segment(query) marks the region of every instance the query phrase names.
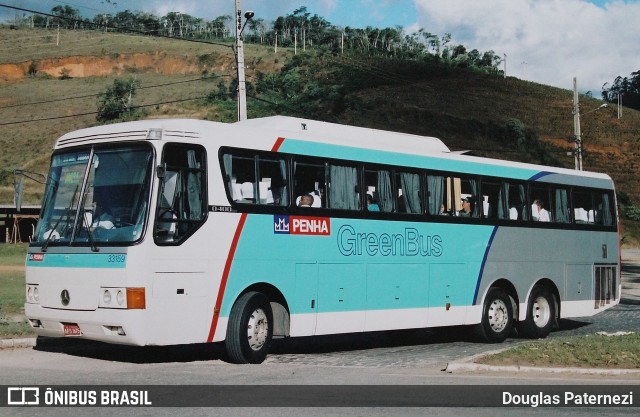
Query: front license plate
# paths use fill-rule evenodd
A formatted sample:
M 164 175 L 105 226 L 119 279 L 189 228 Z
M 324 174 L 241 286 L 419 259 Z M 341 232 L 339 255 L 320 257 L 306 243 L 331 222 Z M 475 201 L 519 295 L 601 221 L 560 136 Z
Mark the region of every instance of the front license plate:
M 77 324 L 64 324 L 64 336 L 81 336 L 82 334 L 81 330 Z

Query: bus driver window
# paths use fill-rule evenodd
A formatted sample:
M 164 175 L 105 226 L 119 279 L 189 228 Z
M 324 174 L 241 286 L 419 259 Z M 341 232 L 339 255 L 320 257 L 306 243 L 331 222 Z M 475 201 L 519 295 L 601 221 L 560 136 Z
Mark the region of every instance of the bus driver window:
M 206 168 L 205 151 L 199 146 L 193 145 L 167 144 L 163 153 L 163 165 L 159 172 L 161 176 L 161 184 L 158 198 L 154 236 L 157 243 L 179 243 L 198 229 L 205 220 L 207 212 L 205 166 Z

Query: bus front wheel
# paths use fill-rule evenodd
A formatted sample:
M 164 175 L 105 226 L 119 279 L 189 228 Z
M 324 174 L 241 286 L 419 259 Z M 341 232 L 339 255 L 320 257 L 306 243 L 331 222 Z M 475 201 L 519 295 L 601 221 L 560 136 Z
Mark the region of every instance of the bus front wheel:
M 513 309 L 511 301 L 509 297 L 505 291 L 499 288 L 491 288 L 488 292 L 484 302 L 481 321 L 476 327 L 476 332 L 484 342 L 494 343 L 503 342 L 509 334 L 513 326 Z
M 241 364 L 258 364 L 264 361 L 271 345 L 272 337 L 273 313 L 268 299 L 264 294 L 256 292 L 249 292 L 242 295 L 234 304 L 230 313 L 225 344 L 227 353 L 231 362 Z
M 543 287 L 537 286 L 532 289 L 529 299 L 526 318 L 519 327 L 524 336 L 531 338 L 545 338 L 550 333 L 555 322 L 555 298 Z

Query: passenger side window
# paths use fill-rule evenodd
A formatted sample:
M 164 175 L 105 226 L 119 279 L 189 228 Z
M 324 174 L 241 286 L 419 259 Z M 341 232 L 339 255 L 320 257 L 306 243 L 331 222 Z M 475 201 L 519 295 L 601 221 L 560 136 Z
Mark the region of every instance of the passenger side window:
M 392 189 L 392 175 L 389 170 L 381 169 L 380 170 L 365 168 L 365 191 L 369 197 L 367 197 L 368 201 L 370 196 L 371 203 L 367 205 L 367 210 L 370 211 L 393 212 L 395 204 L 395 200 Z
M 295 198 L 294 205 L 302 207 L 316 207 L 314 208 L 328 207 L 326 201 L 327 178 L 326 167 L 324 163 L 302 162 L 296 161 L 294 164 L 294 194 Z
M 251 204 L 284 206 L 288 205 L 289 193 L 288 195 L 287 164 L 285 159 L 269 155 L 250 155 L 225 153 L 222 157 L 224 176 L 228 193 L 234 202 L 240 204 Z
M 164 147 L 162 164 L 158 171 L 161 181 L 159 192 L 154 233 L 156 242 L 167 243 L 179 243 L 189 236 L 202 225 L 207 215 L 206 178 L 206 161 L 204 149 L 200 146 L 176 144 L 168 144 Z
M 296 201 L 295 205 L 301 207 L 327 208 L 349 210 L 359 210 L 361 206 L 359 185 L 358 169 L 354 166 L 302 160 L 294 163 L 294 177 Z
M 576 224 L 587 224 L 607 226 L 611 226 L 615 224 L 613 205 L 613 194 L 606 191 L 575 190 L 573 194 L 574 204 L 574 216 Z
M 593 201 L 591 192 L 587 190 L 574 190 L 573 195 L 574 219 L 576 224 L 595 224 L 594 217 Z
M 530 187 L 531 203 L 531 213 L 533 221 L 548 222 L 552 221 L 551 220 L 549 191 L 546 186 L 536 185 Z
M 479 189 L 478 182 L 475 178 L 455 177 L 448 177 L 446 180 L 446 193 L 447 201 L 446 210 L 456 217 L 480 218 L 480 213 L 484 210 L 484 200 L 479 199 Z

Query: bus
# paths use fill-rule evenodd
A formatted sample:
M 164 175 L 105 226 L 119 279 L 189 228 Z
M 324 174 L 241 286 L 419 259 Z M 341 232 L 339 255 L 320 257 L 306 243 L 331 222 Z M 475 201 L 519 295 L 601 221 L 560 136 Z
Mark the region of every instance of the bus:
M 143 346 L 223 342 L 231 363 L 263 363 L 274 338 L 278 338 L 469 325 L 485 342 L 502 342 L 510 335 L 545 338 L 563 318 L 592 316 L 617 304 L 620 299 L 620 253 L 614 184 L 608 175 L 476 157 L 450 151 L 440 139 L 275 115 L 230 124 L 197 120 L 145 120 L 88 128 L 62 135 L 54 146 L 38 225 L 27 253 L 25 314 L 37 335 L 88 339 L 111 343 Z

